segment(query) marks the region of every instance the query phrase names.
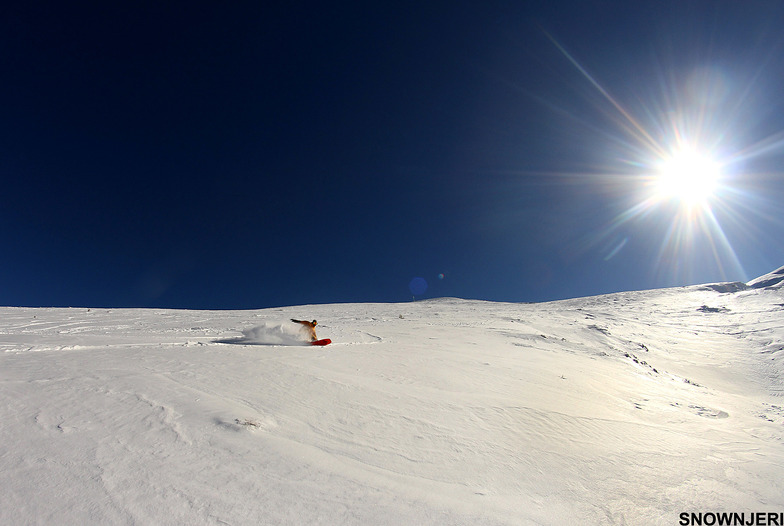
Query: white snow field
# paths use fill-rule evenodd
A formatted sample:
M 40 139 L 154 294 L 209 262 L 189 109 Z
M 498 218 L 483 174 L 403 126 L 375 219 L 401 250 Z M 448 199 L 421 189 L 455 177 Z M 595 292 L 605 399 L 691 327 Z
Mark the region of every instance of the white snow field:
M 247 311 L 189 311 L 150 309 L 0 308 L 0 524 L 275 525 L 338 524 L 361 525 L 679 524 L 680 513 L 784 513 L 784 268 L 746 284 L 733 283 L 624 293 L 537 304 L 519 304 L 443 299 L 397 304 L 331 304 Z M 319 320 L 318 336 L 335 342 L 328 347 L 303 346 L 290 317 Z

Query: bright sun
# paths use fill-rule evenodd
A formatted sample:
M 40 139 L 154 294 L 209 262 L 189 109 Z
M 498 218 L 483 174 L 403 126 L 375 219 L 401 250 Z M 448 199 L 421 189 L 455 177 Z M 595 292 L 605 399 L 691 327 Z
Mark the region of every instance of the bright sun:
M 720 166 L 716 161 L 691 149 L 682 149 L 674 154 L 660 165 L 655 179 L 656 193 L 659 199 L 675 199 L 689 207 L 704 204 L 713 194 L 716 189 L 720 173 Z

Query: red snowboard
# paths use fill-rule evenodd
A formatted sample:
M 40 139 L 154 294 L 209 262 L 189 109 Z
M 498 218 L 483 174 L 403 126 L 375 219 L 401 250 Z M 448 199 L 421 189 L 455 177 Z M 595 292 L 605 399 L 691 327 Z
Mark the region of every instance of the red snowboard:
M 332 343 L 331 339 L 327 338 L 323 339 L 322 339 L 310 342 L 311 345 L 324 346 L 329 344 Z

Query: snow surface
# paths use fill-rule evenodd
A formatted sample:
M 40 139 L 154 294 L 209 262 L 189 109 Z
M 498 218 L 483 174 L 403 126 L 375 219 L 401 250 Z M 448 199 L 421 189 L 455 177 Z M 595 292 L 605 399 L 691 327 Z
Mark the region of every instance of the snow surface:
M 540 304 L 514 304 L 444 299 L 398 304 L 319 305 L 249 311 L 212 311 L 0 308 L 0 524 L 488 524 L 677 524 L 680 512 L 784 512 L 784 292 L 780 287 L 750 288 L 740 283 L 613 294 Z M 304 346 L 288 319 L 319 319 L 318 335 L 336 342 L 326 347 Z
M 772 288 L 780 288 L 784 283 L 784 265 L 776 270 L 755 279 L 749 282 L 748 286 L 752 288 L 761 288 L 765 287 Z

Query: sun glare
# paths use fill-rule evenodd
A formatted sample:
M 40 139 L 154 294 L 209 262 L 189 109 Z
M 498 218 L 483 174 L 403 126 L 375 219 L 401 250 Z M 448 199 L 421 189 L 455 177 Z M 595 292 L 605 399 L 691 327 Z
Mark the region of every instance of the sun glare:
M 715 192 L 720 174 L 720 165 L 711 158 L 691 149 L 684 149 L 675 153 L 669 158 L 662 162 L 655 177 L 655 189 L 658 199 L 676 199 L 685 206 L 690 207 L 705 204 Z
M 765 99 L 755 99 L 757 76 L 744 83 L 742 78 L 733 78 L 726 66 L 710 64 L 694 65 L 691 71 L 684 68 L 662 69 L 659 77 L 654 76 L 652 86 L 659 86 L 661 90 L 652 89 L 646 98 L 635 88 L 635 106 L 628 107 L 615 97 L 552 36 L 544 33 L 590 85 L 592 98 L 597 91 L 601 96 L 595 104 L 609 128 L 575 115 L 577 122 L 587 122 L 591 130 L 609 139 L 607 164 L 585 172 L 596 176 L 581 179 L 603 185 L 610 196 L 620 196 L 617 214 L 600 230 L 586 235 L 586 246 L 600 247 L 606 261 L 631 248 L 652 249 L 649 258 L 656 275 L 670 282 L 701 280 L 709 264 L 724 276 L 745 274 L 728 233 L 741 240 L 751 237 L 749 216 L 755 215 L 768 221 L 773 217 L 755 209 L 757 202 L 769 209 L 773 200 L 761 195 L 750 183 L 781 174 L 775 167 L 773 173 L 755 175 L 749 168 L 758 160 L 767 166 L 774 156 L 784 153 L 784 130 L 763 134 L 753 126 Z M 635 245 L 631 241 L 634 235 L 649 238 Z M 640 227 L 632 231 L 629 227 L 633 224 Z

